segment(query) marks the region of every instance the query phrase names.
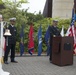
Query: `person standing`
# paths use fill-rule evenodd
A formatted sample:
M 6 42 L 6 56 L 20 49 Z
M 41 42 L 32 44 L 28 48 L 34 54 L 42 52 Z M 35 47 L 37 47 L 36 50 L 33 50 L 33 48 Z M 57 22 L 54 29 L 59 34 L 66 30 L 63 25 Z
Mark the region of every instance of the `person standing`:
M 60 36 L 60 32 L 57 26 L 58 25 L 58 21 L 57 20 L 53 20 L 53 23 L 51 27 L 50 25 L 50 51 L 51 49 L 50 54 L 50 58 L 49 59 L 51 63 L 52 57 L 52 43 L 53 37 L 58 36 Z
M 7 64 L 8 64 L 8 55 L 11 49 L 11 57 L 10 55 L 11 62 L 15 63 L 19 63 L 16 61 L 15 60 L 15 51 L 16 39 L 16 35 L 17 31 L 15 25 L 16 18 L 10 18 L 10 24 L 7 29 L 10 30 L 11 36 L 8 36 L 8 42 L 6 38 L 6 43 L 9 43 L 7 44 L 9 45 L 6 44 L 6 48 L 4 56 L 4 63 Z M 6 37 L 7 39 L 7 36 Z

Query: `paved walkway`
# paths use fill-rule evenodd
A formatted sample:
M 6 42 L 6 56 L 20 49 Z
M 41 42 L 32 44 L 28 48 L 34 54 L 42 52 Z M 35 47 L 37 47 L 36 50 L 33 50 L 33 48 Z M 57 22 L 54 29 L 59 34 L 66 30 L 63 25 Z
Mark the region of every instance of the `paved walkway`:
M 25 57 L 16 57 L 16 61 L 17 59 L 18 63 L 11 63 L 9 59 L 9 64 L 8 65 L 4 64 L 3 65 L 3 70 L 6 71 L 10 72 L 10 75 L 76 75 L 76 56 L 74 56 L 74 64 L 73 65 L 65 66 L 61 67 L 53 64 L 49 62 L 49 57 L 47 56 L 38 56 L 40 57 L 36 56 L 32 56 L 32 57 L 27 56 Z

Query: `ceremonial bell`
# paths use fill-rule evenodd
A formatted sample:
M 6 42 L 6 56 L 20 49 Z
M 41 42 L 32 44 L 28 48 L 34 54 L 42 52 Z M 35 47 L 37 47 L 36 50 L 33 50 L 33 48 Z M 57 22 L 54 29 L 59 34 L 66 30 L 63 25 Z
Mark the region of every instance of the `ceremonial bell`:
M 8 29 L 6 29 L 4 35 L 5 36 L 11 36 L 10 30 Z

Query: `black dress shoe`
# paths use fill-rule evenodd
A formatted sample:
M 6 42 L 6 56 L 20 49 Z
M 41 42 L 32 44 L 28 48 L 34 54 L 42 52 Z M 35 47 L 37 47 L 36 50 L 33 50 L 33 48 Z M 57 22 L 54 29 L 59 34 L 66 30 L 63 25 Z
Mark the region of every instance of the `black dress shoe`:
M 18 62 L 14 60 L 15 61 L 10 61 L 13 63 L 18 63 Z
M 49 58 L 50 63 L 52 63 L 52 60 Z
M 6 61 L 3 63 L 8 64 L 10 64 Z

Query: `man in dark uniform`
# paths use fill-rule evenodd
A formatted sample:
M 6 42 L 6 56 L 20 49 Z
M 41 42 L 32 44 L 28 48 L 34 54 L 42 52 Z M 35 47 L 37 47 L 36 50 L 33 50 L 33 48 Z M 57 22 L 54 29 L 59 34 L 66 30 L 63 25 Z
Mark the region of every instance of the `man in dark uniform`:
M 16 39 L 16 29 L 15 24 L 16 18 L 10 18 L 10 24 L 7 29 L 9 29 L 11 34 L 11 36 L 8 36 L 8 41 L 6 38 L 6 43 L 9 43 L 7 44 L 9 45 L 6 44 L 6 48 L 4 56 L 4 63 L 7 64 L 8 64 L 8 55 L 11 49 L 11 57 L 10 55 L 11 62 L 16 63 L 18 62 L 16 61 L 15 60 L 15 51 Z M 6 37 L 7 39 L 7 36 Z
M 51 27 L 50 25 L 50 51 L 51 49 L 50 54 L 50 58 L 49 59 L 51 63 L 52 57 L 52 43 L 53 37 L 58 36 L 60 36 L 60 34 L 59 30 L 57 26 L 58 25 L 58 21 L 57 20 L 53 20 L 53 23 Z

